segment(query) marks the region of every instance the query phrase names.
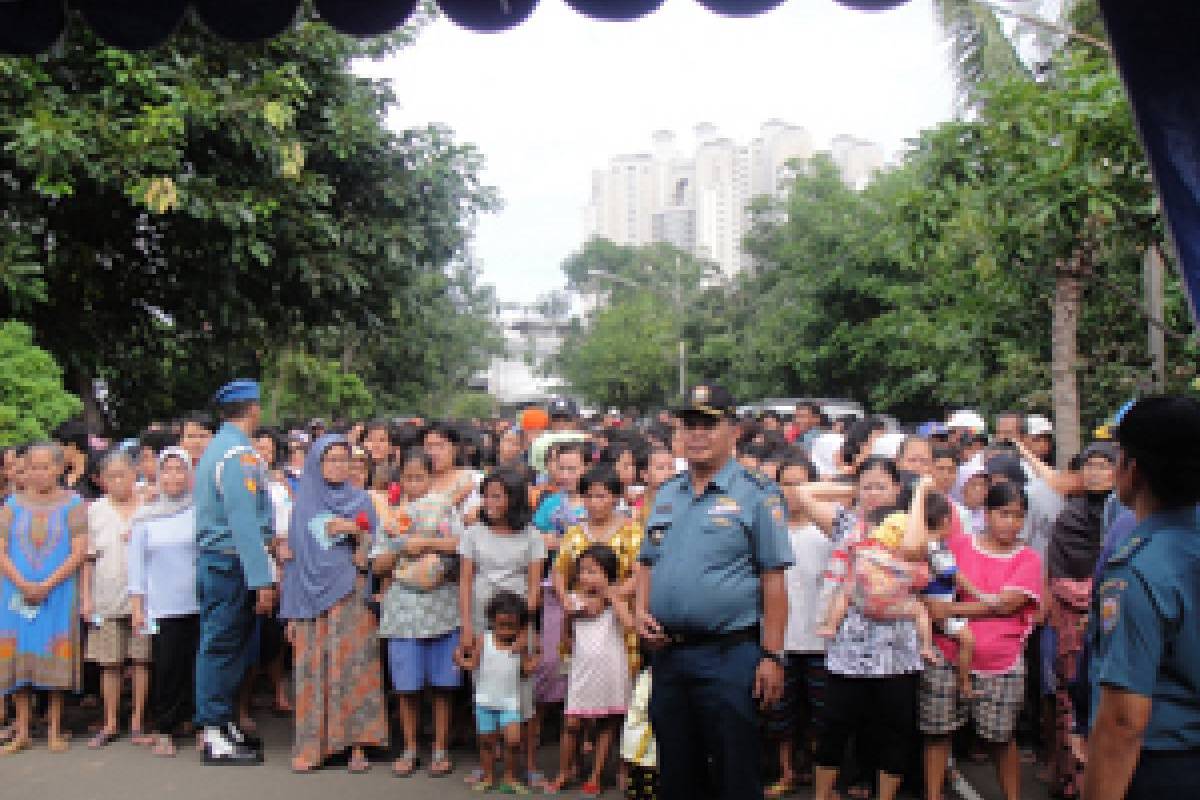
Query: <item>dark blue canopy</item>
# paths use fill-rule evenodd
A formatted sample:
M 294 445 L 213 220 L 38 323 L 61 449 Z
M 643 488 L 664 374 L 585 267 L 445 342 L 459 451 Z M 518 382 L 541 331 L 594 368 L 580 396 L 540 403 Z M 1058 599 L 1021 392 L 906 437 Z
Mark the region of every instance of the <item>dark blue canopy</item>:
M 1192 0 L 1099 0 L 1160 194 L 1195 320 L 1200 296 L 1200 48 L 1194 41 L 1200 26 L 1200 2 Z M 51 48 L 64 33 L 69 9 L 76 9 L 101 38 L 112 45 L 128 49 L 145 49 L 163 42 L 190 12 L 215 34 L 240 43 L 272 37 L 294 24 L 301 0 L 0 0 L 0 53 L 35 54 Z M 338 30 L 358 37 L 393 31 L 412 15 L 418 0 L 312 0 L 320 17 Z M 496 32 L 517 26 L 531 14 L 538 0 L 437 0 L 441 12 L 458 25 L 479 32 Z M 664 0 L 564 0 L 577 12 L 599 20 L 629 20 L 652 13 Z M 747 17 L 780 5 L 782 0 L 695 0 L 716 14 Z M 900 6 L 908 0 L 835 0 L 845 6 L 868 12 Z

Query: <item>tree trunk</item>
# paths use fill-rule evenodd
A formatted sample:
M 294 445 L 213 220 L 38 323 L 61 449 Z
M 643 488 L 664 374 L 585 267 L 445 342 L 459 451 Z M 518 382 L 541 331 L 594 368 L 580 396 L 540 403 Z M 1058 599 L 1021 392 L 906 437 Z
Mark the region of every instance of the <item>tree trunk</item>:
M 78 375 L 77 391 L 83 406 L 83 419 L 89 433 L 100 434 L 105 430 L 103 414 L 96 396 L 94 379 L 90 373 L 85 370 Z
M 1060 469 L 1081 449 L 1080 410 L 1077 371 L 1078 360 L 1077 333 L 1083 295 L 1082 258 L 1074 258 L 1069 262 L 1056 264 L 1056 279 L 1052 310 L 1051 346 L 1052 350 L 1051 374 L 1056 438 L 1056 462 Z

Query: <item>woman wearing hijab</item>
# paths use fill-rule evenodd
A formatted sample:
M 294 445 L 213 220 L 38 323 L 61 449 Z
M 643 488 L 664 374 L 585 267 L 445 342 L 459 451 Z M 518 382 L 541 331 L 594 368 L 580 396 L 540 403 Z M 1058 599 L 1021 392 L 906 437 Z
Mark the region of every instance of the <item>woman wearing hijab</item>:
M 128 592 L 131 604 L 132 630 L 152 636 L 152 661 L 155 667 L 151 705 L 151 729 L 157 732 L 153 754 L 170 758 L 177 753 L 171 736 L 191 721 L 194 709 L 195 662 L 199 639 L 199 606 L 196 591 L 196 521 L 192 495 L 192 466 L 189 454 L 178 446 L 163 449 L 157 460 L 157 500 L 141 508 L 132 521 L 128 555 Z
M 292 770 L 309 773 L 328 758 L 350 747 L 349 771 L 366 772 L 370 766 L 363 748 L 385 744 L 388 732 L 378 648 L 375 639 L 376 622 L 366 605 L 367 553 L 378 520 L 369 494 L 350 483 L 351 449 L 346 437 L 331 435 L 321 437 L 309 451 L 296 494 L 289 529 L 289 543 L 294 557 L 283 568 L 280 617 L 289 620 L 289 636 L 295 651 L 294 669 L 296 721 Z

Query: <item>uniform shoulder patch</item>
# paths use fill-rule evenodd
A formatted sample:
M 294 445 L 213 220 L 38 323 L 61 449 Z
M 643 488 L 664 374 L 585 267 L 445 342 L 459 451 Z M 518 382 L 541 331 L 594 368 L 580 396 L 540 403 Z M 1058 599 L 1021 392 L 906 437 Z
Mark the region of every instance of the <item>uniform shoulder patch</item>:
M 1112 632 L 1115 628 L 1119 618 L 1120 608 L 1119 598 L 1115 595 L 1109 595 L 1102 599 L 1100 605 L 1100 621 L 1102 630 L 1107 634 Z
M 256 455 L 249 453 L 245 453 L 240 456 L 239 462 L 244 466 L 250 467 L 258 464 L 259 460 Z
M 1149 540 L 1148 536 L 1134 535 L 1120 546 L 1114 550 L 1107 563 L 1116 565 L 1126 563 L 1138 552 L 1142 549 Z

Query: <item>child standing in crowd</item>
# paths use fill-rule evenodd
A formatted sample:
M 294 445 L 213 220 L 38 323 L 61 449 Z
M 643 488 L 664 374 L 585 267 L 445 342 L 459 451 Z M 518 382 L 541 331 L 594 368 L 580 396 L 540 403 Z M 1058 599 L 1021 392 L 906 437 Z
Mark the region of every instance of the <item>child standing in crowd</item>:
M 516 777 L 516 767 L 522 743 L 522 684 L 533 668 L 533 657 L 530 651 L 527 604 L 522 597 L 510 591 L 500 591 L 488 602 L 486 610 L 487 628 L 484 633 L 462 643 L 455 652 L 455 659 L 461 668 L 473 672 L 475 689 L 474 698 L 481 771 L 475 790 L 483 792 L 493 789 L 506 794 L 529 794 L 529 788 Z M 495 765 L 498 751 L 502 746 L 504 757 L 504 779 L 498 786 L 495 777 Z
M 404 454 L 399 464 L 403 497 L 394 505 L 387 504 L 385 517 L 371 554 L 376 574 L 387 579 L 382 591 L 379 636 L 386 640 L 393 689 L 398 692 L 404 749 L 392 768 L 398 777 L 411 776 L 419 766 L 417 752 L 422 692 L 432 690 L 434 725 L 433 762 L 445 761 L 449 742 L 452 693 L 462 680 L 453 655 L 459 643 L 460 619 L 456 581 L 461 523 L 444 495 L 431 493 L 433 462 L 423 450 L 414 448 Z
M 645 667 L 638 675 L 632 691 L 623 726 L 621 741 L 621 757 L 626 779 L 625 794 L 626 800 L 656 800 L 658 792 L 657 748 L 649 717 L 649 704 L 652 687 L 652 675 L 650 667 Z
M 541 581 L 546 555 L 545 543 L 540 533 L 531 526 L 527 484 L 519 473 L 497 472 L 486 477 L 481 485 L 482 497 L 481 522 L 466 528 L 459 543 L 461 560 L 459 586 L 459 611 L 463 626 L 462 637 L 463 641 L 475 641 L 476 632 L 485 631 L 485 611 L 492 598 L 502 591 L 511 592 L 524 599 L 530 614 L 536 613 L 541 598 Z M 521 680 L 521 721 L 528 722 L 533 717 L 533 690 L 529 680 Z M 527 724 L 525 733 L 527 768 L 530 773 L 536 772 L 536 741 Z M 481 770 L 468 777 L 468 782 L 477 783 L 484 777 Z
M 779 743 L 779 778 L 766 789 L 766 797 L 775 798 L 793 793 L 798 787 L 812 783 L 812 765 L 816 732 L 815 726 L 825 686 L 824 654 L 825 640 L 816 633 L 820 613 L 821 580 L 834 545 L 804 513 L 795 496 L 797 489 L 819 479 L 815 468 L 804 456 L 792 454 L 783 458 L 780 463 L 779 482 L 787 501 L 789 537 L 796 563 L 785 572 L 788 597 L 788 619 L 784 641 L 786 656 L 784 698 L 771 711 L 768 718 L 768 731 Z M 795 756 L 797 745 L 801 745 L 801 763 L 797 766 Z
M 609 752 L 627 706 L 629 694 L 629 663 L 625 646 L 625 632 L 633 629 L 632 616 L 626 599 L 616 591 L 618 576 L 618 557 L 610 546 L 595 543 L 584 550 L 575 561 L 574 591 L 566 599 L 571 658 L 558 775 L 547 788 L 547 793 L 554 794 L 562 790 L 571 778 L 576 747 L 585 722 L 594 726 L 595 739 L 591 775 L 581 788 L 583 796 L 596 797 L 602 792 L 600 783 Z
M 143 729 L 144 713 L 149 686 L 150 638 L 145 631 L 133 629 L 128 591 L 128 550 L 132 520 L 139 506 L 135 496 L 136 466 L 126 451 L 116 450 L 102 462 L 100 473 L 106 494 L 88 506 L 89 557 L 84 570 L 81 613 L 91 624 L 87 644 L 87 660 L 99 665 L 102 671 L 101 690 L 104 712 L 104 725 L 90 741 L 88 746 L 94 749 L 106 746 L 119 735 L 118 717 L 125 662 L 132 662 L 133 681 L 131 735 L 133 743 L 139 745 L 154 744 Z
M 642 481 L 645 489 L 635 508 L 635 518 L 643 526 L 653 506 L 654 500 L 658 490 L 666 481 L 676 474 L 676 463 L 675 458 L 669 449 L 662 445 L 658 445 L 650 447 L 642 466 Z

